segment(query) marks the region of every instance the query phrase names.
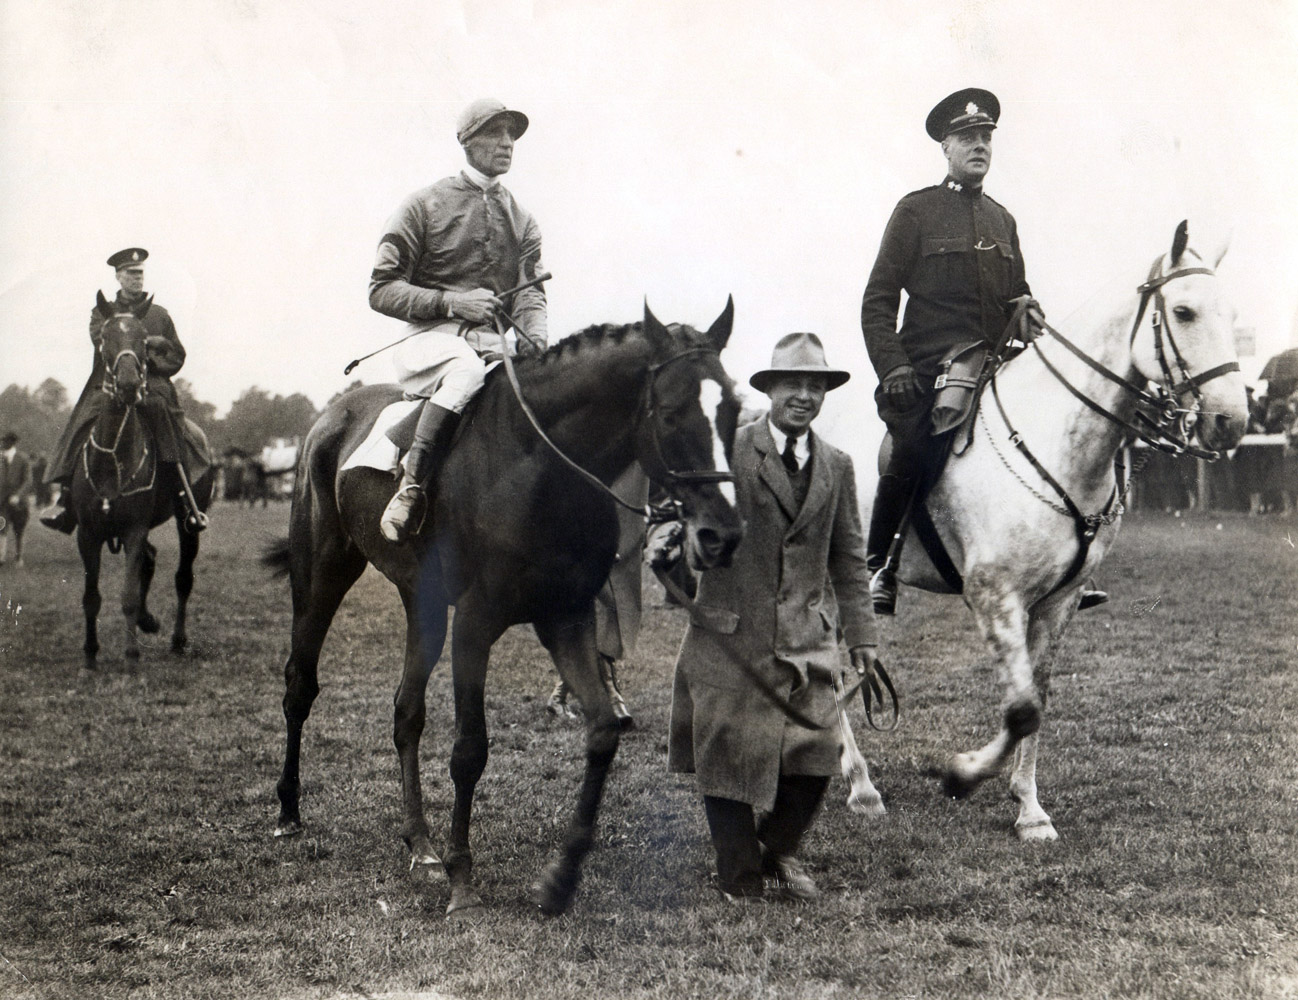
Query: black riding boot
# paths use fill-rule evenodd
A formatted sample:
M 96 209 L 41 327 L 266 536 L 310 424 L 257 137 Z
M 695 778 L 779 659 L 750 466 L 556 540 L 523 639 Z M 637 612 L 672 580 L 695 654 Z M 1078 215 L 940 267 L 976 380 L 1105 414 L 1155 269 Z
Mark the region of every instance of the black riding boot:
M 459 414 L 439 405 L 425 401 L 415 431 L 415 440 L 404 460 L 403 476 L 396 493 L 386 507 L 380 520 L 380 529 L 386 539 L 397 544 L 404 542 L 421 527 L 427 512 L 428 492 L 440 471 L 459 420 Z
M 867 543 L 867 567 L 872 572 L 870 588 L 875 614 L 894 615 L 897 590 L 896 567 L 887 563 L 888 555 L 902 522 L 914 488 L 913 482 L 891 473 L 884 473 L 879 480 L 873 505 Z
M 45 526 L 66 534 L 71 534 L 76 528 L 76 515 L 68 506 L 70 498 L 70 486 L 65 484 L 61 486 L 59 495 L 56 501 L 39 514 L 39 520 Z

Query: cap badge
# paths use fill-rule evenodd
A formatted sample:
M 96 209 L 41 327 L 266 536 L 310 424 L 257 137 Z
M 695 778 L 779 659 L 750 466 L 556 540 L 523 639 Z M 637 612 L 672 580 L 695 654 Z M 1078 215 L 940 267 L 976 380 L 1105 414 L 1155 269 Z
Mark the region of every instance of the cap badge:
M 981 112 L 977 104 L 973 102 L 969 102 L 965 108 L 965 113 L 968 115 L 975 115 Z

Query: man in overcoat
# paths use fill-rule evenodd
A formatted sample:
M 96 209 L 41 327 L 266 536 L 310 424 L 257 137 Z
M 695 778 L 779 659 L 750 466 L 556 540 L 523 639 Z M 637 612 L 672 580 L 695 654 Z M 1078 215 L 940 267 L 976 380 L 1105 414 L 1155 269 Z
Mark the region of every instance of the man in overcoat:
M 829 368 L 818 336 L 794 332 L 776 343 L 771 367 L 752 376 L 749 383 L 770 397 L 770 413 L 737 431 L 732 458 L 737 507 L 747 529 L 731 565 L 701 574 L 696 607 L 676 664 L 669 741 L 669 770 L 696 774 L 715 851 L 719 888 L 729 896 L 759 896 L 769 891 L 801 899 L 815 898 L 818 889 L 794 856 L 839 763 L 833 674 L 844 671 L 839 646 L 841 636 L 858 671 L 873 670 L 877 640 L 851 458 L 809 431 L 827 393 L 847 381 L 850 373 Z M 793 724 L 755 685 L 743 663 L 799 710 L 826 728 L 812 731 Z
M 146 393 L 136 408 L 154 437 L 158 462 L 171 467 L 191 484 L 208 470 L 210 461 L 205 441 L 188 427 L 172 378 L 185 364 L 186 352 L 168 310 L 153 302 L 141 319 L 146 330 L 147 368 Z M 58 501 L 40 515 L 41 524 L 70 534 L 76 527 L 75 513 L 67 506 L 70 485 L 79 453 L 90 429 L 109 402 L 104 387 L 109 369 L 99 349 L 99 332 L 106 318 L 96 305 L 90 314 L 89 333 L 94 350 L 93 369 L 56 446 L 46 480 L 63 488 Z M 118 308 L 129 309 L 144 301 L 144 263 L 149 255 L 144 248 L 124 248 L 107 259 L 120 285 L 115 301 Z M 202 530 L 206 518 L 194 517 L 195 529 Z
M 28 517 L 27 496 L 32 487 L 31 464 L 27 456 L 17 448 L 19 436 L 10 430 L 0 437 L 0 523 L 0 565 L 6 561 L 8 553 L 8 542 L 10 534 L 14 535 L 16 548 L 16 565 L 23 566 L 22 540 Z

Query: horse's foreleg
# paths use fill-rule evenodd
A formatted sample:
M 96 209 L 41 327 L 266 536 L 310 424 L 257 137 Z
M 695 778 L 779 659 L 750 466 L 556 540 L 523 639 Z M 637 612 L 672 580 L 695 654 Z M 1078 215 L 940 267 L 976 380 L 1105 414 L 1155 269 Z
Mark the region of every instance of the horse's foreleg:
M 1002 770 L 1022 739 L 1036 732 L 1040 725 L 1042 712 L 1042 697 L 1036 688 L 1027 642 L 1028 616 L 1020 599 L 989 571 L 978 569 L 966 574 L 966 598 L 984 637 L 993 649 L 996 661 L 997 680 L 1002 690 L 1002 727 L 994 739 L 979 749 L 956 755 L 945 776 L 944 787 L 947 794 L 957 797 L 968 796 L 981 782 Z
M 404 817 L 402 835 L 411 852 L 411 870 L 424 866 L 441 866 L 441 860 L 433 849 L 423 803 L 419 762 L 419 745 L 425 722 L 427 681 L 443 649 L 447 628 L 447 605 L 439 587 L 430 583 L 427 591 L 414 595 L 403 589 L 402 594 L 407 614 L 406 648 L 402 676 L 394 701 L 394 725 L 393 736 L 399 759 L 402 780 Z
M 148 611 L 147 602 L 156 567 L 157 548 L 146 540 L 143 547 L 140 575 L 140 603 L 136 621 L 140 630 L 146 634 L 154 634 L 159 631 L 160 625 L 155 616 Z
M 121 610 L 124 618 L 125 658 L 136 661 L 140 655 L 138 640 L 138 619 L 143 606 L 142 591 L 144 568 L 147 561 L 147 528 L 138 528 L 124 535 L 122 540 L 125 557 L 125 567 L 121 595 Z
M 333 617 L 346 593 L 366 567 L 365 558 L 357 553 L 332 551 L 325 557 L 314 559 L 307 555 L 298 556 L 292 568 L 293 620 L 290 652 L 285 665 L 285 690 L 283 705 L 286 727 L 285 759 L 276 789 L 281 808 L 275 831 L 275 837 L 293 836 L 302 830 L 299 808 L 300 783 L 299 774 L 302 730 L 319 690 L 317 671 L 320 652 Z
M 186 529 L 183 516 L 177 516 L 179 550 L 179 559 L 174 581 L 177 598 L 176 614 L 171 641 L 172 652 L 179 653 L 184 651 L 187 645 L 187 604 L 193 588 L 193 567 L 199 550 L 200 536 Z
M 97 636 L 97 620 L 102 601 L 98 584 L 101 564 L 102 542 L 92 538 L 85 528 L 79 526 L 77 532 L 77 542 L 84 569 L 83 609 L 85 620 L 84 662 L 87 669 L 95 669 L 97 665 L 97 654 L 100 648 Z
M 850 787 L 847 804 L 851 811 L 869 818 L 882 817 L 886 812 L 880 794 L 870 780 L 867 764 L 857 745 L 844 702 L 845 689 L 841 678 L 835 678 L 835 691 L 841 743 L 839 750 L 840 768 Z
M 565 911 L 570 904 L 579 881 L 582 862 L 592 846 L 598 811 L 608 771 L 617 751 L 621 726 L 602 678 L 596 646 L 593 613 L 536 624 L 537 634 L 550 653 L 562 677 L 581 702 L 587 725 L 586 764 L 576 809 L 570 822 L 559 857 L 548 866 L 538 887 L 537 902 L 545 913 L 555 914 Z
M 490 616 L 477 610 L 471 601 L 462 598 L 457 605 L 453 628 L 452 659 L 455 734 L 449 770 L 455 789 L 449 846 L 444 865 L 451 884 L 451 897 L 447 913 L 483 905 L 472 883 L 472 854 L 470 844 L 470 827 L 474 791 L 488 760 L 488 740 L 484 702 L 485 678 L 491 646 L 503 631 L 503 627 L 489 624 Z M 419 722 L 422 727 L 422 691 Z

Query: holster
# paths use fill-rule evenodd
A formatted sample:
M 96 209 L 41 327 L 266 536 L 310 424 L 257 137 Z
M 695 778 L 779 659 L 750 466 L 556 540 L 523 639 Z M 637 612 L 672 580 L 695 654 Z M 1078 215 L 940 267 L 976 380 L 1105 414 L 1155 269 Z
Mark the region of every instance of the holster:
M 934 385 L 936 393 L 931 411 L 931 435 L 940 436 L 959 427 L 971 413 L 986 368 L 989 351 L 986 343 L 977 342 L 956 346 L 944 358 Z

